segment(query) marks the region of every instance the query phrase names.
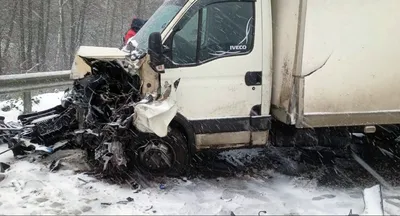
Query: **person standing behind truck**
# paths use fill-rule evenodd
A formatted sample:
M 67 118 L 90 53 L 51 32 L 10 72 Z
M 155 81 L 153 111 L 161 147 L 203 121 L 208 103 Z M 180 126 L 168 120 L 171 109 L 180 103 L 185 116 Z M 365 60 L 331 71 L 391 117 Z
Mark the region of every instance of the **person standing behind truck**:
M 129 39 L 137 34 L 137 33 L 142 27 L 146 22 L 148 20 L 145 20 L 134 17 L 131 23 L 131 25 L 130 29 L 126 32 L 124 37 L 123 40 L 124 44 L 126 44 Z

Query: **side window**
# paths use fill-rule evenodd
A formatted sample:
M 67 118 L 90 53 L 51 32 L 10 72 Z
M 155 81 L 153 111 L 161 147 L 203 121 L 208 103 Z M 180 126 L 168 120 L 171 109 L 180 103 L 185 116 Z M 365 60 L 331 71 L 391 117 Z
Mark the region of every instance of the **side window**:
M 170 57 L 174 65 L 184 65 L 204 62 L 215 58 L 240 54 L 252 51 L 254 40 L 254 2 L 230 1 L 232 2 L 226 2 L 212 3 L 202 8 L 190 17 L 184 17 L 179 25 L 182 25 L 181 29 L 174 34 L 170 44 L 171 49 Z
M 194 16 L 190 18 L 188 22 L 183 26 L 183 28 L 174 35 L 172 43 L 172 61 L 176 64 L 188 64 L 196 62 L 196 58 L 198 31 L 198 25 L 199 11 Z
M 254 10 L 252 2 L 224 2 L 220 3 L 211 4 L 204 8 L 206 12 L 205 15 L 207 16 L 206 23 L 202 23 L 202 33 L 201 44 L 199 52 L 199 61 L 206 61 L 212 58 L 250 52 L 253 46 L 254 30 Z

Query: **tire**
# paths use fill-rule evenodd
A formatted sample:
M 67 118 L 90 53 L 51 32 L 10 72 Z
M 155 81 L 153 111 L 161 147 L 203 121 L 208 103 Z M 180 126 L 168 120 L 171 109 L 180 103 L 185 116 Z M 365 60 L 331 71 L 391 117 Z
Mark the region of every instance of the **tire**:
M 167 136 L 161 138 L 154 134 L 145 134 L 146 137 L 144 141 L 144 145 L 140 145 L 134 152 L 134 157 L 132 161 L 135 168 L 145 176 L 162 176 L 179 177 L 187 174 L 189 166 L 190 154 L 188 148 L 188 144 L 187 139 L 184 135 L 179 129 L 175 128 L 170 128 Z M 172 155 L 173 160 L 170 167 L 162 171 L 158 171 L 150 170 L 143 164 L 144 162 L 141 156 L 145 150 L 145 148 L 152 144 L 159 145 L 161 144 L 165 146 L 166 145 L 168 146 L 169 150 L 173 150 Z M 157 154 L 156 159 L 160 159 Z

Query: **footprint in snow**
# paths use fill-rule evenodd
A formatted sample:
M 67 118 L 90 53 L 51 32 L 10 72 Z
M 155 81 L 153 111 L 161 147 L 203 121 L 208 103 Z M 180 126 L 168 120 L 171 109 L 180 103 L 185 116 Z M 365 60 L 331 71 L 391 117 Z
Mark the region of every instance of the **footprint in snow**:
M 38 198 L 35 200 L 39 203 L 42 203 L 47 201 L 50 199 L 46 198 Z
M 88 212 L 92 210 L 92 207 L 88 206 L 82 206 L 81 209 L 82 212 L 84 213 Z
M 56 202 L 54 202 L 50 204 L 50 207 L 53 208 L 63 209 L 64 208 L 64 204 L 62 203 Z
M 331 199 L 336 197 L 335 195 L 331 194 L 325 194 L 320 196 L 314 197 L 313 196 L 312 200 L 317 201 L 325 199 Z

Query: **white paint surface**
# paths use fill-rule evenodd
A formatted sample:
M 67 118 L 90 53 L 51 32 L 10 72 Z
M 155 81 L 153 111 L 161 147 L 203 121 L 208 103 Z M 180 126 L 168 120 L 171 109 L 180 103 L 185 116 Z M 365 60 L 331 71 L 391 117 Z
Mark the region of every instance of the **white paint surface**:
M 150 103 L 146 104 L 139 104 L 135 106 L 134 111 L 134 118 L 133 123 L 136 128 L 141 131 L 147 133 L 154 133 L 160 137 L 165 137 L 168 133 L 168 129 L 169 125 L 177 113 L 176 98 L 176 88 L 169 88 L 170 95 L 165 99 L 161 101 L 154 101 Z
M 166 69 L 165 74 L 161 74 L 161 85 L 163 86 L 165 82 L 171 83 L 180 78 L 181 78 L 177 94 L 177 101 L 178 111 L 184 116 L 190 120 L 195 119 L 205 119 L 227 117 L 239 117 L 248 116 L 251 110 L 254 105 L 261 104 L 262 86 L 247 86 L 245 83 L 245 76 L 247 72 L 254 71 L 262 71 L 263 63 L 263 54 L 262 27 L 262 22 L 255 22 L 255 34 L 253 50 L 249 54 L 243 55 L 218 58 L 194 67 L 182 67 L 170 69 Z M 164 40 L 168 37 L 169 29 L 176 24 L 181 13 L 173 20 L 169 24 L 162 35 Z M 255 15 L 256 20 L 262 20 L 261 7 L 261 1 L 256 1 L 256 11 Z M 263 81 L 270 79 L 270 73 L 267 69 Z M 271 94 L 269 90 L 263 94 Z
M 400 97 L 397 96 L 400 90 L 400 77 L 398 60 L 400 55 L 400 26 L 398 21 L 400 17 L 398 10 L 400 6 L 400 0 L 308 0 L 303 63 L 303 75 L 318 67 L 332 54 L 326 65 L 312 75 L 305 78 L 305 92 L 304 109 L 305 113 L 316 112 L 363 112 L 385 110 L 400 110 Z

